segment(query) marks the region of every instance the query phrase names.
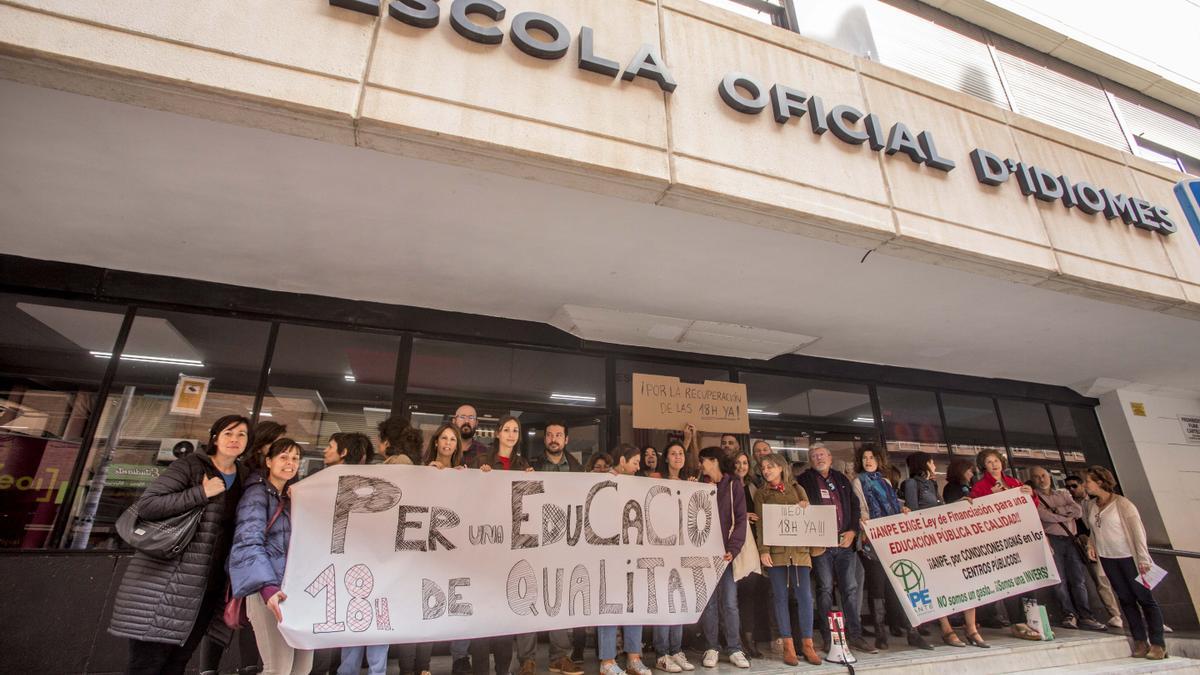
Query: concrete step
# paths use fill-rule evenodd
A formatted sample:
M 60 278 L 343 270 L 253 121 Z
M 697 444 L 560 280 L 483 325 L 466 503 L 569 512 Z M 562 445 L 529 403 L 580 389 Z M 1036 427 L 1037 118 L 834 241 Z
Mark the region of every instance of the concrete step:
M 1118 675 L 1167 672 L 1178 673 L 1200 673 L 1200 661 L 1181 657 L 1171 657 L 1161 661 L 1136 660 L 1131 658 L 1116 659 L 1038 670 L 1039 673 L 1064 675 L 1071 674 L 1108 675 Z

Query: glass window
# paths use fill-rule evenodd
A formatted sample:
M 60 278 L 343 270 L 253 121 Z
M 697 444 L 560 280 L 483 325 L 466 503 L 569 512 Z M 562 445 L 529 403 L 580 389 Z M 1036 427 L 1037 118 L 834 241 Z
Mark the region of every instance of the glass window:
M 936 395 L 931 391 L 880 386 L 877 390 L 889 462 L 899 473 L 900 477 L 908 477 L 906 461 L 908 456 L 919 451 L 927 452 L 933 456 L 937 465 L 939 481 L 943 481 L 949 460 L 948 451 L 944 438 Z
M 1045 403 L 998 399 L 1002 420 L 1009 445 L 1014 477 L 1024 482 L 1030 479 L 1030 469 L 1039 465 L 1049 471 L 1055 487 L 1062 487 L 1065 474 Z
M 0 293 L 0 548 L 43 548 L 50 543 L 48 539 L 60 509 L 67 485 L 79 455 L 85 427 L 96 403 L 98 391 L 106 366 L 124 318 L 125 308 Z
M 1002 453 L 1007 454 L 993 400 L 989 397 L 959 394 L 942 393 L 941 397 L 946 423 L 946 433 L 951 445 L 952 454 L 973 457 L 985 449 L 997 449 Z
M 300 475 L 307 475 L 323 466 L 323 450 L 332 434 L 342 432 L 359 432 L 368 435 L 374 444 L 378 444 L 378 423 L 390 416 L 401 336 L 359 331 L 348 331 L 287 324 L 280 326 L 259 420 L 270 420 L 287 426 L 287 436 L 296 440 L 304 450 Z
M 752 417 L 767 418 L 782 422 L 796 422 L 809 425 L 851 427 L 874 433 L 875 427 L 868 386 L 859 384 L 745 372 L 739 374 L 739 381 L 747 385 L 748 406 Z
M 117 518 L 171 462 L 183 453 L 203 451 L 210 425 L 221 416 L 232 414 L 250 416 L 265 354 L 269 323 L 147 309 L 138 311 L 120 360 L 112 387 L 103 408 L 82 485 L 77 495 L 67 542 L 72 549 L 125 547 L 112 528 Z M 174 400 L 188 378 L 206 378 L 204 394 Z
M 414 339 L 408 383 L 408 394 L 452 396 L 460 398 L 466 395 L 477 399 L 530 402 L 551 405 L 605 407 L 604 359 L 600 357 L 421 339 Z
M 642 448 L 652 446 L 661 451 L 669 441 L 682 439 L 682 430 L 666 430 L 634 429 L 632 423 L 632 377 L 633 373 L 679 377 L 684 383 L 700 384 L 707 380 L 716 381 L 729 381 L 729 370 L 725 369 L 686 365 L 668 364 L 644 361 L 618 360 L 615 365 L 615 384 L 620 413 L 620 442 L 630 443 Z M 719 444 L 720 434 L 701 434 L 700 447 Z
M 1113 469 L 1113 467 L 1094 409 L 1086 407 L 1073 407 L 1051 404 L 1050 410 L 1063 454 L 1063 458 L 1068 472 L 1079 474 L 1089 466 L 1098 465 Z

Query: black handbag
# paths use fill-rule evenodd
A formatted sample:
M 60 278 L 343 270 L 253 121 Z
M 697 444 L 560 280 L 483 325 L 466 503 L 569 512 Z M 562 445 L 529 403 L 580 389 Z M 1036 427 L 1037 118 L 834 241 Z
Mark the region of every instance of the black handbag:
M 119 536 L 134 549 L 156 559 L 169 560 L 175 558 L 186 548 L 195 535 L 206 505 L 201 505 L 178 515 L 159 520 L 149 520 L 140 518 L 136 503 L 124 511 L 114 525 Z

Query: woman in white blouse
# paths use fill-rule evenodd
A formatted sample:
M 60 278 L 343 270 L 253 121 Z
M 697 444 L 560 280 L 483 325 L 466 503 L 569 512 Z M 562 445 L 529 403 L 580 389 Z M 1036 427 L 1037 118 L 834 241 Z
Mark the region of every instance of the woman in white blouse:
M 1085 502 L 1084 515 L 1092 534 L 1088 544 L 1088 555 L 1091 560 L 1099 560 L 1120 603 L 1125 623 L 1134 639 L 1132 657 L 1156 660 L 1166 658 L 1163 617 L 1160 607 L 1144 580 L 1153 563 L 1148 550 L 1145 531 L 1137 507 L 1128 499 L 1115 493 L 1116 481 L 1110 470 L 1099 466 L 1091 466 L 1084 475 L 1084 488 L 1094 499 Z

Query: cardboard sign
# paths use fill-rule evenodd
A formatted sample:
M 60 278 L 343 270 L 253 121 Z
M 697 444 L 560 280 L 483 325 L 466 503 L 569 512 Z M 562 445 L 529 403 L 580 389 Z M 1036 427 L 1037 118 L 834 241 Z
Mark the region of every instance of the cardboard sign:
M 702 384 L 683 383 L 675 377 L 634 373 L 632 382 L 633 392 L 633 427 L 640 429 L 681 429 L 688 423 L 693 423 L 700 432 L 749 434 L 746 385 L 737 383 L 706 381 Z
M 1058 584 L 1060 578 L 1033 499 L 1015 488 L 979 498 L 868 521 L 864 529 L 871 546 L 881 562 L 910 622 L 915 625 L 1042 587 Z
M 762 524 L 764 544 L 776 546 L 801 546 L 836 547 L 839 543 L 837 520 L 837 508 L 833 506 L 811 506 L 804 508 L 797 505 L 763 504 Z
M 1179 420 L 1183 430 L 1185 441 L 1190 444 L 1200 444 L 1200 416 L 1192 416 L 1180 415 Z
M 465 639 L 595 625 L 674 625 L 696 623 L 726 565 L 713 485 L 607 474 L 450 470 L 400 465 L 338 465 L 301 481 L 292 488 L 292 533 L 284 578 L 281 631 L 291 646 L 304 649 Z

